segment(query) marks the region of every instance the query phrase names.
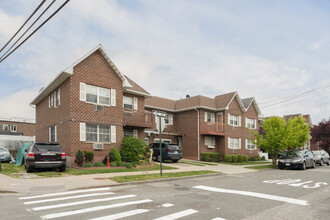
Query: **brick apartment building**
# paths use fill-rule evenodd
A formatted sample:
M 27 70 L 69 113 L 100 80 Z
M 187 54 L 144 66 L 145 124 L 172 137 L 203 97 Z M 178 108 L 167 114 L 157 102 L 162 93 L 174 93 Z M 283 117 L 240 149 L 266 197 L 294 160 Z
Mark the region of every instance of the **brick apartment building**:
M 223 155 L 228 154 L 242 154 L 250 156 L 256 156 L 258 152 L 250 140 L 251 137 L 249 129 L 258 129 L 258 118 L 261 114 L 257 104 L 254 98 L 241 99 L 237 92 L 220 95 L 213 98 L 202 96 L 187 97 L 176 101 L 157 97 L 152 97 L 145 100 L 145 108 L 150 111 L 155 110 L 165 111 L 168 115 L 165 121 L 167 125 L 162 134 L 162 139 L 168 142 L 177 143 L 183 148 L 183 152 L 184 158 L 193 159 L 199 159 L 200 152 L 217 152 Z M 159 136 L 157 132 L 155 133 L 150 132 L 148 141 L 155 142 L 159 141 Z
M 256 156 L 257 152 L 248 141 L 249 133 L 248 128 L 257 128 L 259 109 L 254 98 L 241 100 L 236 92 L 218 96 L 213 99 L 201 96 L 191 97 L 177 101 L 154 97 L 118 70 L 106 54 L 102 46 L 98 46 L 79 60 L 72 66 L 58 74 L 56 78 L 41 91 L 31 104 L 36 106 L 36 141 L 58 141 L 67 155 L 72 157 L 72 162 L 78 150 L 93 150 L 95 154 L 95 161 L 101 161 L 113 147 L 120 149 L 121 141 L 124 136 L 132 136 L 144 140 L 148 143 L 159 141 L 155 119 L 151 112 L 153 110 L 161 110 L 168 112 L 167 125 L 163 136 L 166 142 L 177 143 L 183 147 L 184 157 L 198 160 L 198 152 L 219 152 L 225 154 L 239 153 Z
M 18 148 L 22 142 L 27 142 L 36 140 L 35 139 L 35 121 L 31 119 L 17 118 L 12 118 L 8 119 L 0 119 L 0 146 L 5 147 L 11 150 L 12 149 Z

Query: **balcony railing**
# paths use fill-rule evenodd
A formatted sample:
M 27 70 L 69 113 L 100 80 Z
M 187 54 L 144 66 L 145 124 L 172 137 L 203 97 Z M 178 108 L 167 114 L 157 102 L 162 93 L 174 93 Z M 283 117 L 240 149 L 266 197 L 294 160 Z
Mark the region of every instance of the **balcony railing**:
M 224 136 L 225 134 L 225 125 L 223 123 L 211 122 L 201 122 L 200 125 L 200 134 L 209 135 L 217 135 Z
M 130 126 L 141 127 L 150 128 L 154 126 L 154 123 L 152 117 L 152 113 L 147 111 L 142 110 L 140 111 L 135 110 L 129 111 L 130 110 L 125 110 L 124 113 L 123 124 L 126 126 Z

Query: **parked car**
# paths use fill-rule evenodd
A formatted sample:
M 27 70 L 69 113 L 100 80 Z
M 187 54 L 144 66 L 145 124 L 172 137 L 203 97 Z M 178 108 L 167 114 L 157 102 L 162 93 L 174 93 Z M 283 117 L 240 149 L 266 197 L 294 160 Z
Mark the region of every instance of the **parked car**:
M 39 169 L 40 168 L 59 168 L 59 172 L 64 172 L 66 168 L 66 155 L 63 151 L 61 147 L 58 143 L 53 143 L 37 142 L 33 144 L 25 151 L 24 158 L 24 162 L 25 168 L 28 173 L 31 172 L 35 168 Z
M 11 155 L 8 149 L 4 148 L 5 147 L 0 147 L 0 158 L 1 162 L 9 162 L 13 159 L 11 159 Z
M 182 152 L 181 148 L 177 145 L 176 144 L 162 143 L 162 161 L 167 160 L 172 160 L 174 163 L 181 159 L 182 159 Z M 153 151 L 153 158 L 154 158 L 158 161 L 160 161 L 160 144 L 158 143 L 153 143 L 149 145 L 150 149 L 154 150 Z
M 317 150 L 319 151 L 312 151 L 315 156 L 315 159 L 316 163 L 322 166 L 325 164 L 326 164 L 330 165 L 330 160 L 329 155 L 326 151 L 322 150 Z
M 288 167 L 289 168 L 299 168 L 304 170 L 309 167 L 314 168 L 316 167 L 315 157 L 312 151 L 306 150 L 290 150 L 284 153 L 283 153 L 278 162 L 278 167 L 281 169 Z

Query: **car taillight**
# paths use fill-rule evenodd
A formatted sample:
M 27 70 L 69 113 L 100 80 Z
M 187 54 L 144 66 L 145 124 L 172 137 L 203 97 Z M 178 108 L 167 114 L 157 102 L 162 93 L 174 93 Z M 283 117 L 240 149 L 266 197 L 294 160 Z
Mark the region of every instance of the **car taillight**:
M 66 158 L 66 154 L 64 153 L 63 152 L 61 156 L 63 160 L 64 159 Z
M 173 151 L 173 149 L 168 149 L 165 151 Z
M 28 153 L 29 160 L 30 159 L 34 159 L 34 153 Z

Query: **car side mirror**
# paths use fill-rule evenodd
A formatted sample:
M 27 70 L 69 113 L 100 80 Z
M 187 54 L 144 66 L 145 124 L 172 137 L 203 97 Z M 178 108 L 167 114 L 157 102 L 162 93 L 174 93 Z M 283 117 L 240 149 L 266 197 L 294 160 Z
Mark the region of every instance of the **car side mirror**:
M 28 152 L 26 148 L 25 150 L 26 154 Z

